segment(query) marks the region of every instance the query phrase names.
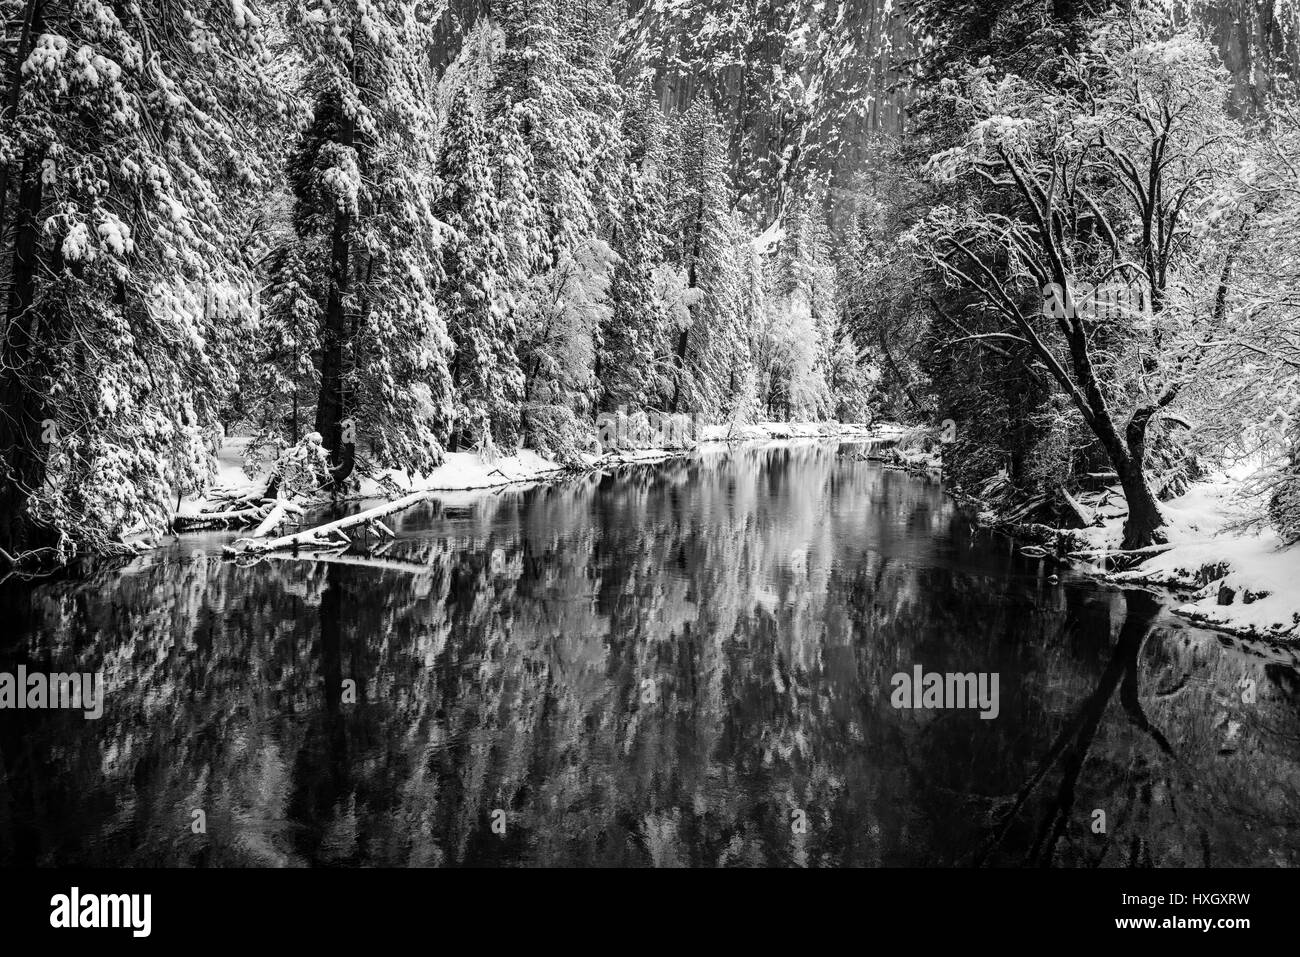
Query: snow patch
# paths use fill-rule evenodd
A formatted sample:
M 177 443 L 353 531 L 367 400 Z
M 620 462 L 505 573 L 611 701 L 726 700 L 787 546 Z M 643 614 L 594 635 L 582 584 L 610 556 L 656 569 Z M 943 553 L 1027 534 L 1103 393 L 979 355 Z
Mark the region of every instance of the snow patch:
M 1300 637 L 1300 547 L 1287 547 L 1271 528 L 1250 528 L 1244 524 L 1251 511 L 1242 492 L 1244 475 L 1222 474 L 1192 485 L 1184 495 L 1161 504 L 1170 548 L 1147 559 L 1136 568 L 1106 576 L 1115 582 L 1146 583 L 1193 590 L 1189 600 L 1174 610 L 1180 615 L 1245 636 L 1290 640 Z M 1104 515 L 1100 525 L 1077 533 L 1096 549 L 1118 550 L 1126 511 L 1119 507 Z

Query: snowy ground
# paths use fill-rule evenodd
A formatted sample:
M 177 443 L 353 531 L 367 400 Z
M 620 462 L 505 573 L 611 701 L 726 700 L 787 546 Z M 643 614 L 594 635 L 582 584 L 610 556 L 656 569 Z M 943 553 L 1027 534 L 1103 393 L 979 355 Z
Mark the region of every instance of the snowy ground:
M 534 482 L 567 469 L 525 448 L 513 455 L 500 455 L 492 459 L 470 452 L 446 453 L 443 465 L 426 475 L 413 478 L 393 469 L 380 477 L 364 479 L 355 498 L 372 499 L 420 491 L 465 491 Z M 738 442 L 820 438 L 891 438 L 903 430 L 891 424 L 873 426 L 833 423 L 792 423 L 776 422 L 741 426 L 719 425 L 706 427 L 700 444 L 706 446 Z M 189 519 L 204 513 L 220 510 L 222 501 L 243 495 L 256 495 L 267 485 L 265 476 L 249 476 L 242 468 L 248 437 L 229 437 L 218 452 L 217 475 L 206 496 L 183 501 L 175 516 Z M 645 448 L 584 456 L 586 467 L 594 469 L 619 464 L 654 462 L 686 453 L 684 449 Z
M 703 442 L 730 442 L 756 440 L 808 438 L 849 438 L 853 437 L 872 438 L 892 438 L 907 432 L 904 428 L 892 423 L 883 423 L 871 426 L 825 422 L 798 423 L 770 422 L 747 425 L 718 425 L 706 426 L 703 432 Z
M 1175 610 L 1188 617 L 1247 636 L 1292 639 L 1300 637 L 1300 547 L 1285 548 L 1272 529 L 1244 530 L 1240 527 L 1248 512 L 1241 498 L 1242 476 L 1227 474 L 1193 485 L 1185 495 L 1162 504 L 1170 548 L 1148 558 L 1131 570 L 1106 576 L 1112 581 L 1148 583 L 1193 590 L 1190 600 Z M 1102 511 L 1099 525 L 1077 532 L 1093 549 L 1118 550 L 1125 516 L 1122 505 Z

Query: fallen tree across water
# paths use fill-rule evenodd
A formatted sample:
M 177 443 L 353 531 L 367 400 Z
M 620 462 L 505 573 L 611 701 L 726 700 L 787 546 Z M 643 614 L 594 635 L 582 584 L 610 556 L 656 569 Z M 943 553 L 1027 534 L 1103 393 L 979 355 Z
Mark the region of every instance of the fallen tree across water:
M 241 538 L 222 549 L 226 555 L 244 555 L 285 550 L 326 549 L 349 545 L 353 542 L 346 532 L 352 528 L 374 533 L 378 537 L 395 537 L 393 531 L 380 520 L 385 517 L 404 510 L 427 500 L 435 493 L 431 489 L 412 493 L 403 497 L 319 526 L 275 538 Z
M 242 508 L 178 515 L 173 520 L 173 528 L 177 531 L 187 531 L 215 527 L 225 527 L 251 524 L 265 521 L 270 511 L 270 505 L 258 504 Z
M 283 524 L 291 513 L 300 517 L 303 513 L 303 508 L 285 499 L 277 499 L 273 507 L 252 534 L 252 538 L 264 538 Z
M 284 523 L 292 515 L 303 515 L 303 508 L 285 499 L 256 499 L 250 498 L 233 503 L 233 507 L 178 514 L 172 521 L 173 528 L 176 532 L 197 530 L 206 528 L 257 525 L 253 537 L 264 537 Z

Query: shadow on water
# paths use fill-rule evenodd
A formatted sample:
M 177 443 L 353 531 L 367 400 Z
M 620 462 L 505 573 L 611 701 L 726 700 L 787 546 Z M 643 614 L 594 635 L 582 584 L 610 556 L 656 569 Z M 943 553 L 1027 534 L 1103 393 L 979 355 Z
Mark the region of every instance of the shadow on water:
M 0 710 L 0 864 L 17 865 L 444 865 L 489 864 L 1160 866 L 1300 863 L 1300 676 L 1293 653 L 1229 639 L 1173 618 L 1161 598 L 1069 576 L 1057 584 L 1006 542 L 976 533 L 935 482 L 878 467 L 824 443 L 744 448 L 492 495 L 450 497 L 400 516 L 399 540 L 382 551 L 321 561 L 276 557 L 246 567 L 220 560 L 221 534 L 198 536 L 120 569 L 82 578 L 0 586 L 0 670 L 102 671 L 108 695 L 100 721 L 59 710 Z M 890 679 L 919 665 L 926 671 L 998 674 L 998 717 L 986 721 L 975 708 L 894 709 Z

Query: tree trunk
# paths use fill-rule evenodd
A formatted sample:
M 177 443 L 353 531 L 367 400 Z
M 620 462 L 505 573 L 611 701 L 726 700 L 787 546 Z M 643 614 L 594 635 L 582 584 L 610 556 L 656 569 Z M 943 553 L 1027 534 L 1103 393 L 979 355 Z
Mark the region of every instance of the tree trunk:
M 322 350 L 319 393 L 314 428 L 322 437 L 324 447 L 329 452 L 332 482 L 337 486 L 351 474 L 355 464 L 355 442 L 345 440 L 354 436 L 344 436 L 344 421 L 346 417 L 344 353 L 350 338 L 350 331 L 345 311 L 347 294 L 351 285 L 349 236 L 352 218 L 348 212 L 335 211 L 332 224 L 330 282 L 325 312 L 322 321 Z M 345 118 L 340 121 L 339 143 L 344 146 L 353 146 L 353 121 Z
M 1128 424 L 1125 436 L 1121 439 L 1108 412 L 1103 403 L 1096 412 L 1092 427 L 1107 455 L 1119 479 L 1129 511 L 1125 522 L 1122 547 L 1126 550 L 1143 548 L 1166 541 L 1161 530 L 1165 522 L 1146 477 L 1144 469 L 1146 425 L 1154 409 L 1138 411 Z
M 22 66 L 30 54 L 32 39 L 42 28 L 43 6 L 40 0 L 26 0 L 23 19 L 10 74 L 7 78 L 9 88 L 6 97 L 7 112 L 11 120 L 18 115 L 23 77 Z M 10 163 L 4 160 L 0 165 L 0 238 L 6 233 L 6 214 L 9 189 Z
M 1069 342 L 1078 385 L 1074 397 L 1107 454 L 1119 478 L 1130 511 L 1124 525 L 1123 548 L 1127 550 L 1142 548 L 1165 540 L 1160 530 L 1164 521 L 1144 473 L 1146 432 L 1149 421 L 1163 402 L 1172 399 L 1173 393 L 1161 402 L 1141 406 L 1133 413 L 1121 436 L 1094 370 L 1085 328 L 1076 316 L 1071 318 L 1072 327 Z M 1061 276 L 1061 284 L 1064 289 L 1068 283 L 1067 277 Z
M 4 474 L 0 476 L 0 545 L 13 554 L 52 544 L 53 532 L 34 523 L 28 509 L 32 492 L 45 480 L 45 440 L 56 440 L 58 434 L 43 427 L 46 415 L 44 374 L 40 367 L 39 328 L 35 309 L 37 259 L 39 255 L 39 223 L 42 195 L 40 156 L 28 155 L 20 173 L 18 205 L 14 219 L 14 236 L 4 339 L 0 352 L 0 453 Z
M 676 354 L 677 374 L 673 397 L 671 403 L 670 410 L 671 414 L 678 414 L 680 410 L 680 403 L 682 396 L 682 385 L 686 372 L 686 357 L 689 341 L 689 326 L 679 332 Z
M 1125 523 L 1122 548 L 1128 550 L 1144 548 L 1165 540 L 1161 530 L 1164 520 L 1146 477 L 1141 459 L 1126 453 L 1123 464 L 1114 462 L 1129 510 Z
M 1144 469 L 1146 434 L 1150 420 L 1157 410 L 1157 405 L 1145 405 L 1136 410 L 1130 419 L 1125 432 L 1126 447 L 1119 458 L 1112 456 L 1129 509 L 1129 515 L 1125 523 L 1123 548 L 1128 549 L 1144 548 L 1166 540 L 1161 530 L 1164 520 L 1146 477 Z

